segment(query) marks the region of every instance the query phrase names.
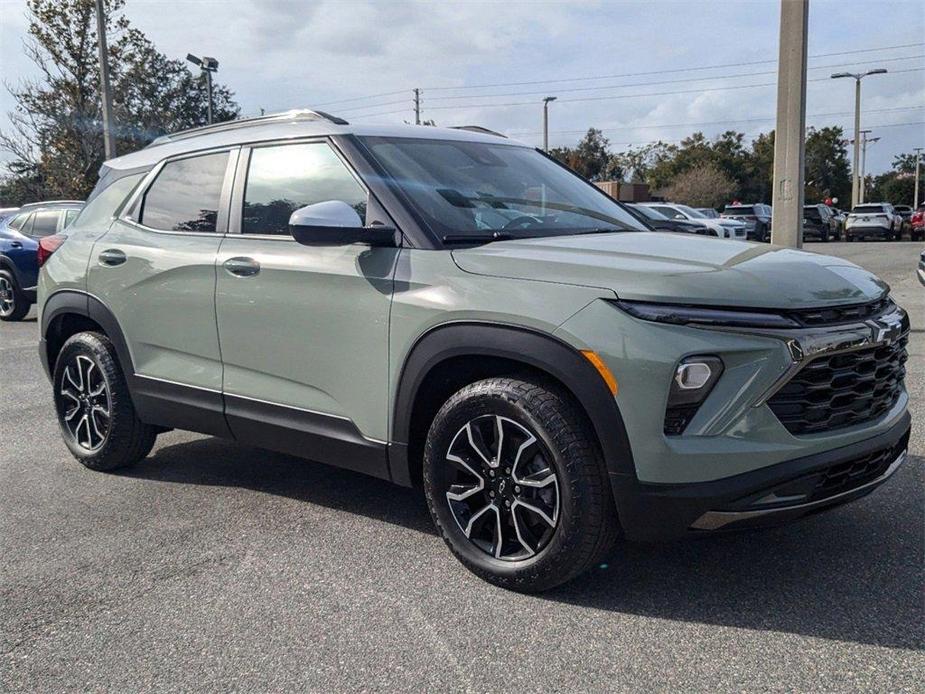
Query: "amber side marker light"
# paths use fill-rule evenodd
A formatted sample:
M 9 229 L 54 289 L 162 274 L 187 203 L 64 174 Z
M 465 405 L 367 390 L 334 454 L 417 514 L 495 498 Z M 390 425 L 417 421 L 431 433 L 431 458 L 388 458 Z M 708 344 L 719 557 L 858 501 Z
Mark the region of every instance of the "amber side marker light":
M 618 385 L 615 377 L 597 353 L 591 350 L 581 350 L 581 354 L 591 363 L 598 372 L 606 384 L 612 395 L 616 396 L 618 392 Z

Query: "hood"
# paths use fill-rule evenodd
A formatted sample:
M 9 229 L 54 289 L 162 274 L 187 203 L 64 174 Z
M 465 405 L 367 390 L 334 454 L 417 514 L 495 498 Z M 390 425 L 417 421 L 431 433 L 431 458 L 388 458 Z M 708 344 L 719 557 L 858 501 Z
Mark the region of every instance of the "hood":
M 644 232 L 624 232 L 499 241 L 472 248 L 452 251 L 455 262 L 465 272 L 482 275 L 544 281 L 601 288 L 614 291 L 622 299 L 702 305 L 792 309 L 865 302 L 879 298 L 889 287 L 873 274 L 845 260 L 782 247 L 674 233 Z

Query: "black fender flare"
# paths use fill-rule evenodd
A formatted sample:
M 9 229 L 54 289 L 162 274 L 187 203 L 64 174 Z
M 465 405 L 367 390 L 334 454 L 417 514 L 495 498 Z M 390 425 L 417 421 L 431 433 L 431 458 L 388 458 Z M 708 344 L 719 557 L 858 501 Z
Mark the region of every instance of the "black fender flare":
M 43 307 L 41 328 L 40 353 L 46 372 L 50 374 L 52 368 L 47 348 L 48 332 L 55 320 L 62 315 L 71 314 L 83 316 L 97 323 L 104 331 L 114 346 L 126 377 L 131 385 L 135 372 L 129 349 L 122 330 L 117 320 L 110 310 L 97 298 L 83 291 L 64 289 L 56 292 L 48 297 Z
M 523 363 L 547 373 L 565 386 L 577 400 L 587 414 L 600 443 L 608 473 L 612 476 L 635 478 L 635 468 L 630 444 L 618 404 L 596 369 L 572 346 L 553 336 L 525 327 L 493 323 L 455 322 L 434 327 L 418 338 L 405 359 L 400 374 L 394 404 L 389 456 L 392 480 L 400 484 L 412 485 L 411 462 L 407 456 L 412 424 L 412 411 L 421 386 L 430 371 L 446 359 L 464 356 L 483 356 L 500 357 Z

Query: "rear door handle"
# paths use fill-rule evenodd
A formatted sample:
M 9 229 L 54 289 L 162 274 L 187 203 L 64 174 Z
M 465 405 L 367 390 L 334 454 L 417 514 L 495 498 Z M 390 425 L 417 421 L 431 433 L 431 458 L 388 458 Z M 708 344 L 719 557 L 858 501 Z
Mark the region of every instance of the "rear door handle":
M 260 263 L 249 257 L 234 257 L 226 260 L 223 265 L 226 271 L 235 276 L 240 277 L 249 277 L 257 275 L 260 271 Z
M 127 258 L 126 254 L 122 251 L 117 249 L 108 249 L 101 252 L 98 257 L 101 264 L 109 267 L 121 265 L 126 262 Z
M 21 249 L 22 247 L 22 243 L 17 241 L 13 241 L 9 244 L 11 248 Z

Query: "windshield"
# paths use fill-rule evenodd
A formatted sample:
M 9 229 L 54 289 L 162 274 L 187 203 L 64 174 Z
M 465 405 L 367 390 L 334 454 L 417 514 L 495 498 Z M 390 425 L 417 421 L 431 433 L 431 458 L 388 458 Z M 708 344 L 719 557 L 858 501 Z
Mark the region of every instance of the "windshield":
M 641 205 L 634 205 L 631 207 L 649 220 L 663 221 L 667 220 L 667 217 L 654 209 Z
M 726 205 L 723 212 L 725 215 L 740 216 L 754 216 L 755 214 L 754 207 L 750 206 L 733 205 L 735 206 Z
M 684 212 L 689 218 L 700 219 L 706 219 L 706 216 L 704 214 L 693 208 L 683 204 L 675 204 L 674 207 Z
M 709 208 L 694 208 L 698 211 L 702 213 L 704 217 L 709 218 L 716 218 L 719 216 L 715 209 Z
M 514 145 L 431 139 L 366 137 L 364 141 L 375 158 L 395 181 L 434 232 L 445 241 L 482 241 L 494 238 L 519 238 L 531 236 L 551 236 L 602 231 L 645 231 L 644 226 L 618 204 L 583 180 L 532 149 Z
M 859 205 L 852 208 L 852 213 L 864 213 L 871 214 L 882 213 L 885 211 L 881 205 Z
M 804 207 L 804 211 L 803 215 L 805 219 L 820 221 L 821 219 L 821 214 L 818 208 L 812 206 Z

